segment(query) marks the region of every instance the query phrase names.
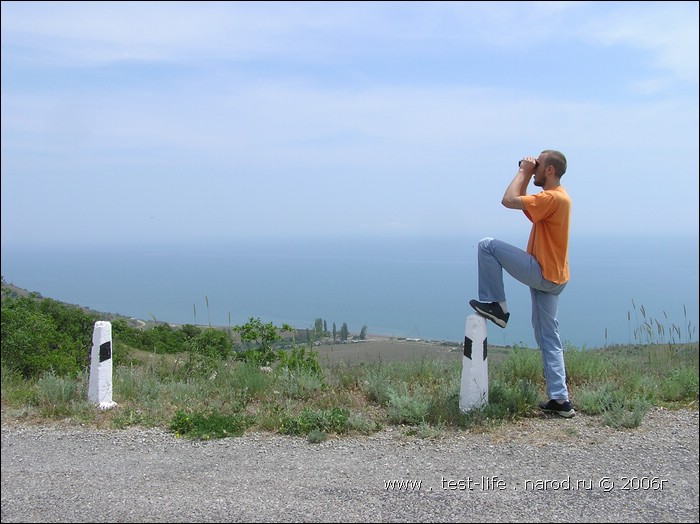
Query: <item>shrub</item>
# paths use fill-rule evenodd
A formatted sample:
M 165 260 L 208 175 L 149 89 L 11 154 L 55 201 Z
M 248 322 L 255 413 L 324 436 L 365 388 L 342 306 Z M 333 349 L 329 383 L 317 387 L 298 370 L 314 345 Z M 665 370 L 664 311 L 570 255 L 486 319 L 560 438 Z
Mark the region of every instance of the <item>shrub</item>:
M 92 332 L 92 316 L 89 321 L 79 315 L 75 315 L 71 324 L 70 315 L 60 315 L 56 306 L 52 302 L 51 307 L 42 308 L 40 299 L 34 296 L 3 299 L 1 326 L 1 344 L 0 348 L 3 364 L 27 377 L 36 377 L 45 372 L 52 372 L 58 375 L 77 373 L 88 366 Z M 63 327 L 59 330 L 57 322 L 62 323 Z
M 178 410 L 174 416 L 170 424 L 170 429 L 179 436 L 184 436 L 204 440 L 208 440 L 212 438 L 218 438 L 242 435 L 252 422 L 251 417 L 243 413 L 227 414 L 212 412 L 207 414 L 197 413 L 188 413 L 182 410 Z

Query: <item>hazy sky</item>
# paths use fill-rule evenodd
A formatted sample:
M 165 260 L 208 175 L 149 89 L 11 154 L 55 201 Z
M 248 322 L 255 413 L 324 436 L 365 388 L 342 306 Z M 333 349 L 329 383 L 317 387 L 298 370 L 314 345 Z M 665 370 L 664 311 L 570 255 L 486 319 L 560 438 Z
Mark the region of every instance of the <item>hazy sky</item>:
M 563 151 L 570 165 L 562 181 L 574 201 L 572 233 L 586 236 L 698 234 L 698 2 L 212 2 L 2 2 L 2 243 L 72 244 L 96 241 L 228 241 L 244 236 L 488 235 L 515 234 L 524 242 L 529 226 L 521 213 L 501 207 L 500 200 L 522 156 L 550 148 Z

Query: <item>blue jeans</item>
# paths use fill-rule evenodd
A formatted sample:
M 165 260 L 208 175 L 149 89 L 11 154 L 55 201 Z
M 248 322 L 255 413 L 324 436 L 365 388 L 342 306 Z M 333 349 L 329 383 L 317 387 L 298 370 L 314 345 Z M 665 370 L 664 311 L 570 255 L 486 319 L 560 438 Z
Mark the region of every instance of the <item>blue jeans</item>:
M 532 323 L 535 339 L 541 351 L 548 399 L 568 400 L 568 393 L 562 343 L 559 336 L 557 315 L 558 311 L 558 299 L 566 284 L 557 284 L 543 278 L 540 265 L 532 255 L 507 243 L 491 238 L 484 238 L 478 244 L 479 302 L 499 302 L 506 301 L 503 276 L 503 268 L 517 280 L 530 287 L 532 306 Z

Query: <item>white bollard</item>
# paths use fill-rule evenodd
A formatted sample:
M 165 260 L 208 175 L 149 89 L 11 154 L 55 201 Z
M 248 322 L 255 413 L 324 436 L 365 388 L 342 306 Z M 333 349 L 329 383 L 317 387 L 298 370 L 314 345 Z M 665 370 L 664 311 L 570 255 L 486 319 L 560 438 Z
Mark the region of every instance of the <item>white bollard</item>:
M 460 397 L 460 410 L 465 413 L 473 409 L 481 408 L 488 403 L 488 371 L 487 348 L 487 337 L 486 318 L 476 314 L 470 314 L 466 320 L 465 335 Z
M 88 388 L 88 400 L 98 405 L 99 409 L 103 410 L 115 407 L 117 404 L 112 401 L 112 336 L 111 323 L 107 321 L 96 321 L 94 328 L 89 381 Z

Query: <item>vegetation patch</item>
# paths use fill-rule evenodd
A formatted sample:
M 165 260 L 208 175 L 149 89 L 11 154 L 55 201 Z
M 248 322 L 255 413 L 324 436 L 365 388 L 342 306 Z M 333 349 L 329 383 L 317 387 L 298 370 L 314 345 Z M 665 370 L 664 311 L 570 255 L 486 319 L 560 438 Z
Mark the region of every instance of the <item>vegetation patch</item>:
M 412 340 L 390 340 L 377 345 L 358 337 L 356 343 L 344 344 L 348 335 L 345 326 L 336 334 L 342 344 L 325 346 L 321 355 L 317 352 L 319 337 L 325 336 L 325 323 L 318 321 L 313 333 L 296 342 L 297 334 L 289 325 L 277 326 L 251 317 L 243 326 L 217 328 L 189 325 L 173 326 L 163 323 L 139 323 L 61 303 L 32 294 L 20 295 L 3 284 L 1 330 L 2 420 L 57 420 L 119 428 L 131 426 L 166 427 L 179 436 L 196 439 L 234 437 L 252 429 L 306 437 L 309 443 L 321 443 L 331 435 L 370 434 L 388 425 L 403 426 L 405 434 L 430 439 L 448 430 L 484 428 L 514 420 L 542 416 L 536 405 L 546 395 L 540 350 L 525 347 L 489 348 L 489 401 L 483 408 L 464 413 L 459 409 L 462 366 L 461 348 Z M 651 406 L 698 409 L 698 344 L 691 321 L 682 329 L 664 326 L 641 309 L 641 323 L 635 331 L 635 343 L 594 349 L 566 347 L 567 380 L 576 412 L 599 418 L 601 424 L 625 430 L 639 426 Z M 86 400 L 94 322 L 111 318 L 113 341 L 113 396 L 118 407 L 102 412 Z

